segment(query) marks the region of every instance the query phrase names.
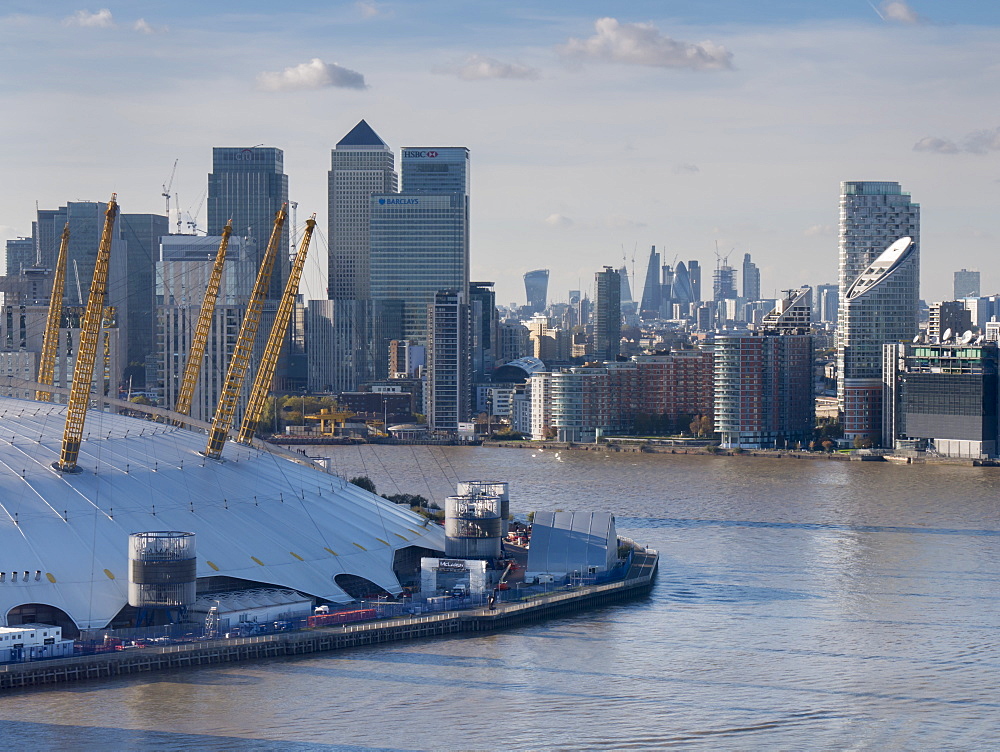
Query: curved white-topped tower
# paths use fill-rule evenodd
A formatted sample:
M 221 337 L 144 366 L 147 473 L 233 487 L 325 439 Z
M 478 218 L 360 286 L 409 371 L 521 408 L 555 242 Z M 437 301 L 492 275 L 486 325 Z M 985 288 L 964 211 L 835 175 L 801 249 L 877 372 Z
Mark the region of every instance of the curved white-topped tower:
M 190 531 L 198 536 L 197 579 L 216 578 L 219 584 L 265 583 L 337 602 L 349 602 L 358 587 L 397 593 L 402 589 L 394 569 L 428 551 L 444 551 L 444 531 L 408 510 L 363 490 L 305 461 L 234 443 L 227 444 L 222 462 L 203 458 L 205 435 L 159 423 L 95 411 L 89 413 L 79 461 L 82 472 L 66 475 L 51 468 L 59 453 L 65 418 L 65 406 L 0 397 L 0 624 L 29 612 L 61 611 L 80 628 L 105 627 L 128 602 L 128 534 L 158 530 Z

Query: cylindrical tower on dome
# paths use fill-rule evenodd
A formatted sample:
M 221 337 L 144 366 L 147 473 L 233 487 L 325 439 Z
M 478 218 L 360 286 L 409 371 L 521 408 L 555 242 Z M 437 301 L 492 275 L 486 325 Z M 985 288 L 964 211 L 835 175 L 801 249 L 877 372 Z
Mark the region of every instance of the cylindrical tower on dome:
M 167 609 L 191 605 L 196 599 L 196 541 L 194 533 L 174 531 L 135 532 L 129 536 L 129 578 L 128 601 L 132 607 L 152 609 Z
M 501 535 L 505 537 L 509 529 L 509 522 L 510 508 L 508 482 L 502 481 L 492 481 L 474 480 L 458 482 L 457 490 L 459 495 L 477 495 L 482 494 L 499 497 L 500 503 Z
M 445 520 L 445 549 L 447 558 L 476 559 L 499 558 L 501 550 L 501 540 L 500 497 L 476 494 L 472 495 L 453 496 L 446 499 Z

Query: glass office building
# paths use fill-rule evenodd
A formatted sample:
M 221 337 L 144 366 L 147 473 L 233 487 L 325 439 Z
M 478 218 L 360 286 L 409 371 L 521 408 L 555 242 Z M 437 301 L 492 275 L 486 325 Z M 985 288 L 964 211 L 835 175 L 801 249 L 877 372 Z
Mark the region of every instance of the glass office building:
M 213 171 L 209 176 L 207 203 L 208 217 L 208 236 L 220 236 L 228 220 L 233 220 L 233 235 L 243 239 L 243 246 L 259 266 L 272 232 L 275 215 L 288 198 L 288 179 L 283 170 L 283 150 L 272 147 L 214 147 L 213 152 Z M 289 271 L 288 259 L 290 216 L 282 232 L 282 240 L 270 281 L 268 299 L 280 300 Z
M 467 202 L 463 194 L 414 194 L 402 193 L 374 195 L 371 199 L 371 287 L 373 299 L 379 301 L 400 301 L 402 305 L 402 331 L 393 339 L 404 339 L 419 344 L 427 343 L 427 311 L 437 291 L 444 289 L 467 290 L 469 281 L 468 261 Z
M 428 337 L 427 311 L 437 291 L 447 289 L 467 291 L 469 287 L 469 153 L 466 147 L 406 148 L 402 150 L 402 192 L 372 194 L 370 209 L 370 282 L 372 299 L 386 303 L 393 301 L 401 307 L 401 329 L 395 333 L 384 331 L 390 339 L 403 339 L 418 344 L 426 344 Z

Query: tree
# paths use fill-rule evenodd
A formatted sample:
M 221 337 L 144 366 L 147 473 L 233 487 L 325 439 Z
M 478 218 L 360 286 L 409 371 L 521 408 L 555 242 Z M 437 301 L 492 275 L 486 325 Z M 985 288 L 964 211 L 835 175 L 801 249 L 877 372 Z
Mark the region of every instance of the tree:
M 853 442 L 853 447 L 856 449 L 867 449 L 872 447 L 873 443 L 871 439 L 860 436 L 856 436 Z
M 689 426 L 691 433 L 699 437 L 703 437 L 707 435 L 711 435 L 714 431 L 714 423 L 711 416 L 703 415 L 694 417 Z
M 367 476 L 360 476 L 349 479 L 349 483 L 357 486 L 373 494 L 377 494 L 375 483 Z

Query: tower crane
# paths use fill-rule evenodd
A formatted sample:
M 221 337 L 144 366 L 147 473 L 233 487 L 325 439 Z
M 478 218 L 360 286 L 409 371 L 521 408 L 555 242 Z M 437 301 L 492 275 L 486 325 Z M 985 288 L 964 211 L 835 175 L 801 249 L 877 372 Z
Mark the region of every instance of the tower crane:
M 285 289 L 278 307 L 273 325 L 257 372 L 237 439 L 241 443 L 250 444 L 263 411 L 264 404 L 272 382 L 283 342 L 287 331 L 298 290 L 311 238 L 316 225 L 315 214 L 307 221 L 301 244 L 294 260 Z
M 71 388 L 67 406 L 67 418 L 62 443 L 60 458 L 53 466 L 57 470 L 70 473 L 79 471 L 77 465 L 87 410 L 89 404 L 96 354 L 104 310 L 113 228 L 118 212 L 117 195 L 113 193 L 105 212 L 105 220 L 96 259 L 92 284 L 82 323 Z
M 192 215 L 190 207 L 186 212 L 188 216 L 186 223 L 192 235 L 197 234 L 198 228 L 197 229 L 198 219 L 208 191 L 203 192 L 193 215 Z
M 169 220 L 170 212 L 170 202 L 171 194 L 170 192 L 176 171 L 176 169 L 179 159 L 175 159 L 170 177 L 168 181 L 162 185 L 162 191 L 161 196 L 165 198 L 165 215 Z
M 227 373 L 204 455 L 213 459 L 220 458 L 233 421 L 239 396 L 250 361 L 252 350 L 260 322 L 265 294 L 268 288 L 276 254 L 281 241 L 282 230 L 287 217 L 287 204 L 283 204 L 276 215 L 273 229 L 247 307 Z
M 219 291 L 229 239 L 232 233 L 232 221 L 230 220 L 223 230 L 215 262 L 213 266 L 190 348 L 180 390 L 174 411 L 188 416 L 205 353 L 206 345 L 211 326 L 213 314 Z
M 70 224 L 66 222 L 62 233 L 43 338 L 42 351 L 40 356 L 37 380 L 40 384 L 52 385 L 54 381 L 55 364 L 57 355 L 62 312 L 70 231 Z M 51 401 L 51 393 L 43 390 L 37 390 L 35 396 L 38 401 Z

